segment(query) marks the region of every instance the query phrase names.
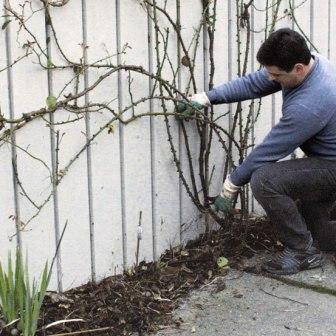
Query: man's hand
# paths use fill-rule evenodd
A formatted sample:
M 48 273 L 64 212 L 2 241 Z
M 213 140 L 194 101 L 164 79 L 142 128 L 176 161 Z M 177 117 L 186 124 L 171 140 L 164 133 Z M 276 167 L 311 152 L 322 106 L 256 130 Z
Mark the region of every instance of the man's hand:
M 227 176 L 224 182 L 222 190 L 219 196 L 217 196 L 214 202 L 214 207 L 217 212 L 220 211 L 225 215 L 229 214 L 232 210 L 233 206 L 233 202 L 241 186 L 237 186 L 232 183 L 229 176 Z
M 196 114 L 195 111 L 200 111 L 204 106 L 196 102 L 192 101 L 191 100 L 190 104 L 184 103 L 183 102 L 178 104 L 177 109 L 177 118 L 179 119 L 188 121 L 189 117 L 190 117 Z
M 218 196 L 217 196 L 214 203 L 214 207 L 216 211 L 216 212 L 220 211 L 225 215 L 229 214 L 231 211 L 233 207 L 232 204 L 232 199 L 231 199 L 227 197 L 223 197 L 220 195 Z
M 182 102 L 177 105 L 177 109 L 176 111 L 177 115 L 177 119 L 186 120 L 190 117 L 194 115 L 197 111 L 201 111 L 204 107 L 209 106 L 211 105 L 209 100 L 205 92 L 191 96 L 189 100 L 190 100 L 189 104 Z

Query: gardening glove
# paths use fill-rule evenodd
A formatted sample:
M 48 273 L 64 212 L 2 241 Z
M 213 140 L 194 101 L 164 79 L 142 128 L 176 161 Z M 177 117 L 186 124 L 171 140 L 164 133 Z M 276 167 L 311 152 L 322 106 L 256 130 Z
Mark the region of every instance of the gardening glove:
M 189 99 L 190 103 L 188 104 L 183 102 L 179 103 L 178 102 L 176 113 L 177 113 L 176 117 L 181 120 L 183 119 L 188 120 L 188 117 L 192 116 L 196 113 L 195 112 L 199 111 L 205 107 L 211 105 L 211 104 L 208 97 L 205 92 L 201 92 L 203 93 L 196 94 L 190 97 Z
M 233 206 L 233 202 L 240 188 L 239 186 L 234 185 L 231 181 L 229 176 L 228 175 L 224 182 L 222 190 L 219 196 L 217 196 L 214 203 L 214 207 L 217 212 L 220 211 L 225 215 L 229 214 L 232 210 Z

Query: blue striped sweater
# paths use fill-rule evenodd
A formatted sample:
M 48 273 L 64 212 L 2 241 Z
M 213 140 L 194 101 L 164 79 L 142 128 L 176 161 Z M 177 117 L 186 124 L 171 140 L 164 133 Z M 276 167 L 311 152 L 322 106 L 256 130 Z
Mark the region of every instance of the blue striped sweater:
M 314 52 L 313 56 L 315 60 L 311 70 L 302 83 L 291 89 L 283 88 L 277 83 L 268 79 L 267 70 L 263 68 L 255 72 L 220 85 L 207 92 L 208 98 L 212 104 L 230 103 L 263 97 L 281 90 L 283 99 L 282 116 L 278 123 L 274 126 L 261 143 L 255 147 L 242 163 L 230 175 L 231 182 L 240 187 L 249 182 L 254 171 L 265 164 L 278 161 L 293 152 L 299 146 L 307 156 L 314 156 L 330 160 L 336 160 L 336 70 L 329 60 Z

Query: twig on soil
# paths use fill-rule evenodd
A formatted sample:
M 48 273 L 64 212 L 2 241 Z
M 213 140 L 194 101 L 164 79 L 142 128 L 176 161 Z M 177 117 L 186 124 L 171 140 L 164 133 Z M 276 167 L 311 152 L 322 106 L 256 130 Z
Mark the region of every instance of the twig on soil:
M 296 303 L 307 306 L 309 305 L 306 303 L 301 302 L 287 297 L 282 296 L 278 296 L 274 294 L 268 292 L 261 288 L 260 289 L 261 291 L 268 295 L 281 299 L 290 301 Z
M 204 289 L 204 288 L 217 282 L 218 278 L 218 277 L 214 278 L 213 280 L 206 284 L 200 287 L 200 290 Z
M 242 241 L 242 245 L 251 251 L 256 254 L 258 254 L 258 251 L 257 251 L 248 245 L 247 243 L 243 242 Z
M 81 319 L 64 319 L 62 320 L 56 321 L 49 324 L 44 327 L 42 327 L 42 330 L 45 330 L 54 326 L 61 324 L 73 322 L 86 322 L 85 320 Z
M 172 266 L 180 264 L 194 262 L 199 260 L 199 257 L 198 256 L 193 258 L 188 258 L 177 260 L 170 260 L 167 262 L 167 266 Z
M 49 335 L 52 336 L 64 336 L 75 335 L 87 333 L 93 332 L 97 332 L 109 330 L 115 329 L 112 327 L 104 327 L 102 328 L 91 329 L 79 331 L 66 333 L 55 334 Z

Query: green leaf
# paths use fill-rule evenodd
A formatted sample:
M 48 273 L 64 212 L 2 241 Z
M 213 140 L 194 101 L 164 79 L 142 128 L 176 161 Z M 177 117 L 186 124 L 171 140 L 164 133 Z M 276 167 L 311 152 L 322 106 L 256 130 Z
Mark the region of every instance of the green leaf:
M 223 268 L 228 266 L 229 262 L 229 260 L 227 258 L 223 257 L 219 257 L 217 260 L 217 264 L 219 268 Z
M 5 30 L 8 25 L 11 21 L 12 20 L 8 20 L 4 22 L 2 26 L 2 30 Z
M 73 70 L 76 75 L 80 75 L 83 71 L 83 68 L 80 66 L 75 65 L 73 68 Z
M 46 100 L 47 105 L 49 109 L 54 109 L 57 105 L 57 101 L 56 97 L 52 96 L 48 96 Z

